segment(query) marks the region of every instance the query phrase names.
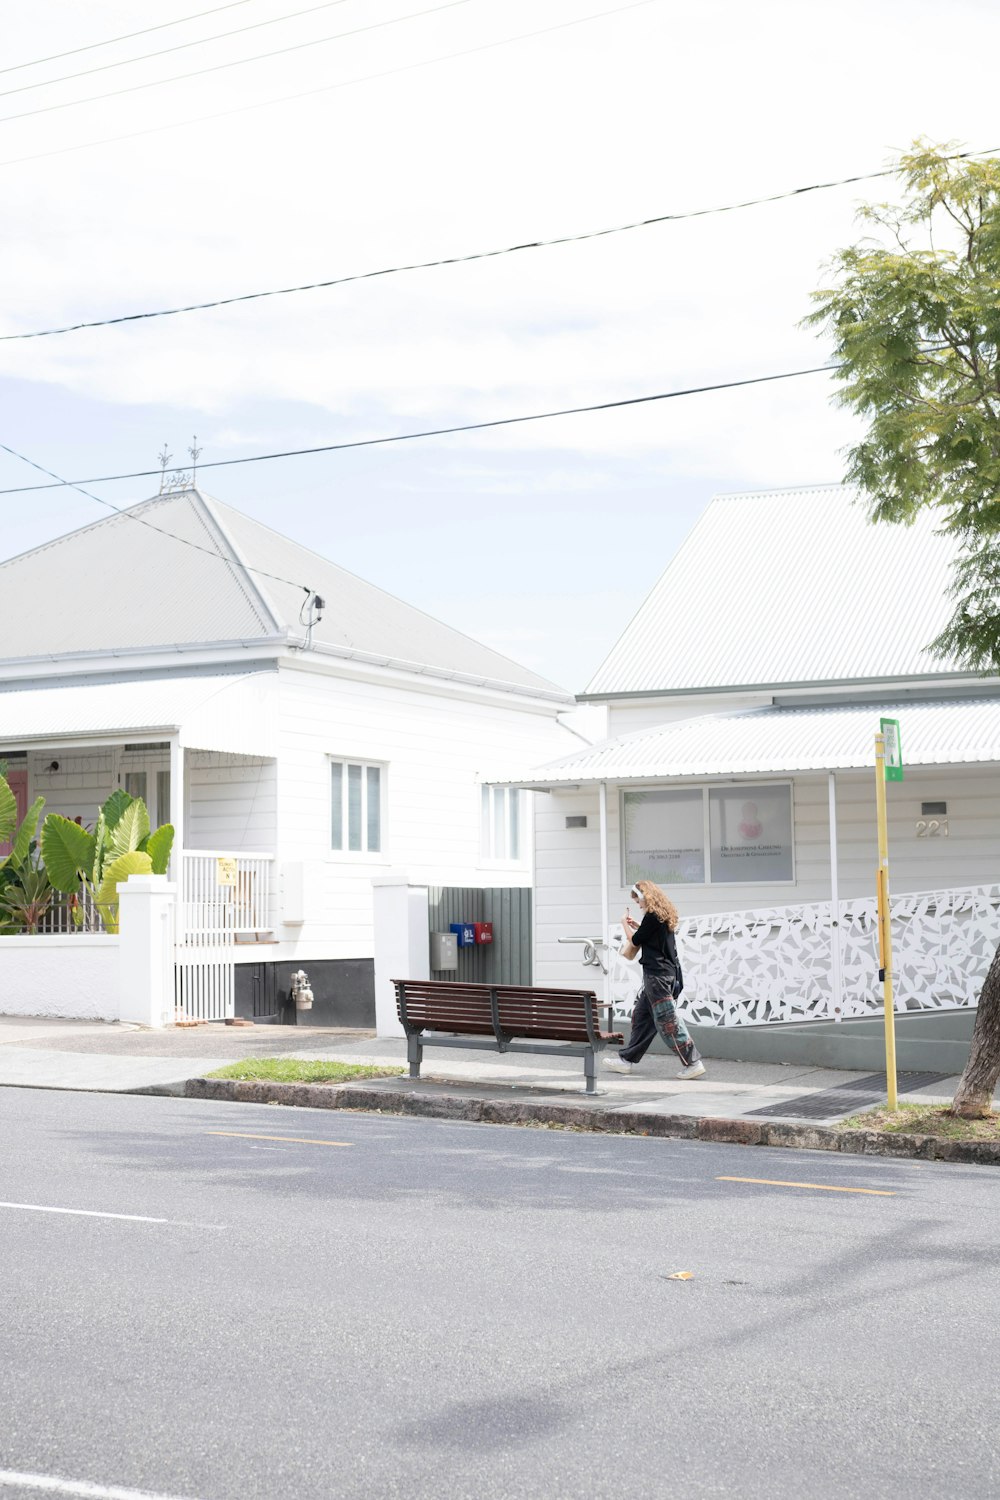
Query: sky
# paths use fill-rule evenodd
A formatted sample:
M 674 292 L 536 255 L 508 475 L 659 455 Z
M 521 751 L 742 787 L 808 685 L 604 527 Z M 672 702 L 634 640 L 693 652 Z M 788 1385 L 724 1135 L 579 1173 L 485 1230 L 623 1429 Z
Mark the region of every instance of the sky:
M 917 137 L 979 151 L 1000 147 L 991 88 L 970 76 L 970 36 L 982 57 L 1000 46 L 1000 12 L 987 0 L 954 0 L 947 14 L 923 0 L 700 0 L 437 0 L 239 0 L 189 20 L 208 0 L 39 0 L 6 16 L 0 70 L 0 336 L 462 255 L 739 201 L 884 168 Z M 621 399 L 823 365 L 831 349 L 800 325 L 833 251 L 858 239 L 857 204 L 894 196 L 887 179 L 604 237 L 218 309 L 0 345 L 0 442 L 68 480 L 155 469 L 163 447 L 181 464 L 196 434 L 202 463 Z M 575 692 L 582 690 L 714 494 L 838 482 L 856 428 L 825 374 L 504 428 L 200 472 L 202 488 Z M 107 515 L 100 503 L 67 488 L 0 496 L 0 559 Z M 154 477 L 87 485 L 99 499 L 121 508 L 158 491 Z M 0 451 L 0 490 L 43 481 L 28 465 Z

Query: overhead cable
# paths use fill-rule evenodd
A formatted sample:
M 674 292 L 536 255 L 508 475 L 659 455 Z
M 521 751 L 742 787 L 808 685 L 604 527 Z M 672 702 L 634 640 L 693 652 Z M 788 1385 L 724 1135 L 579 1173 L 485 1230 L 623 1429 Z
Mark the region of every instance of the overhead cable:
M 315 592 L 308 586 L 248 565 L 240 559 L 230 558 L 158 526 L 135 513 L 134 509 L 118 507 L 82 488 L 80 483 L 63 479 L 35 461 L 1 442 L 0 449 L 56 481 L 55 485 L 28 487 L 34 489 L 71 488 L 119 515 L 176 542 L 217 560 L 269 579 L 287 584 L 311 596 Z M 172 469 L 164 472 L 177 472 Z
M 756 385 L 837 370 L 836 364 L 715 383 L 640 396 L 445 427 L 248 456 L 199 464 L 199 470 L 236 466 L 385 445 L 415 440 L 504 427 L 555 418 L 624 408 L 724 390 Z M 183 471 L 183 465 L 170 468 L 97 476 L 78 481 L 59 480 L 56 484 L 35 485 L 0 489 L 0 495 L 17 494 L 68 486 L 76 488 L 83 484 L 96 484 L 150 477 Z
M 169 22 L 165 22 L 130 33 L 121 35 L 22 63 L 0 68 L 0 75 L 57 60 L 134 38 L 195 20 L 232 8 L 249 3 L 249 0 L 229 0 L 226 4 Z
M 287 95 L 266 99 L 200 116 L 149 127 L 143 130 L 57 148 L 20 157 L 0 161 L 0 167 L 14 166 L 68 153 L 140 138 L 166 131 L 209 122 L 277 104 L 292 102 L 364 83 L 381 80 L 442 63 L 462 58 L 634 10 L 652 4 L 660 4 L 663 0 L 629 0 L 629 3 L 581 17 L 452 52 Z
M 153 88 L 284 55 L 337 40 L 341 40 L 466 4 L 472 0 L 443 0 L 443 2 L 426 9 L 372 23 L 343 32 L 302 42 L 249 57 L 231 60 L 163 79 L 151 80 L 99 95 L 55 103 L 7 116 L 0 116 L 0 124 L 7 123 L 51 112 L 118 97 Z M 343 0 L 332 0 L 333 4 Z
M 253 30 L 305 16 L 346 2 L 346 0 L 323 0 L 321 3 L 302 10 L 267 19 L 222 33 L 196 39 L 135 57 L 121 59 L 57 78 L 38 81 L 12 89 L 0 91 L 0 98 L 23 92 L 58 84 L 105 71 L 167 55 L 174 52 L 208 44 Z
M 499 248 L 419 262 L 404 263 L 316 282 L 247 293 L 164 309 L 145 311 L 28 332 L 0 335 L 0 342 L 57 336 L 79 331 L 214 309 L 257 300 L 327 289 L 359 281 L 501 257 L 525 251 L 558 246 L 611 236 L 666 223 L 677 222 L 765 205 L 820 191 L 893 175 L 897 169 L 891 168 L 803 186 L 764 196 L 713 207 L 663 214 L 614 226 L 544 239 L 531 240 Z M 989 153 L 965 151 L 946 158 L 951 161 Z

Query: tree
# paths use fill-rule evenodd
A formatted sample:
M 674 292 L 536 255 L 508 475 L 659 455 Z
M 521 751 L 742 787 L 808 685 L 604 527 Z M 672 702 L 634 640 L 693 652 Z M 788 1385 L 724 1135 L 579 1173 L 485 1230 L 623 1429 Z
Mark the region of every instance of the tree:
M 848 454 L 847 479 L 861 491 L 873 521 L 906 524 L 929 508 L 962 543 L 952 582 L 953 615 L 929 649 L 974 671 L 1000 672 L 1000 180 L 1000 160 L 974 161 L 950 148 L 919 142 L 896 165 L 906 194 L 902 205 L 866 205 L 859 216 L 881 234 L 835 254 L 831 267 L 833 285 L 814 294 L 816 309 L 805 321 L 833 336 L 838 363 L 839 401 L 866 421 L 864 437 Z M 969 1058 L 952 1106 L 953 1112 L 971 1118 L 989 1113 L 1000 1070 L 1000 947 L 981 990 Z

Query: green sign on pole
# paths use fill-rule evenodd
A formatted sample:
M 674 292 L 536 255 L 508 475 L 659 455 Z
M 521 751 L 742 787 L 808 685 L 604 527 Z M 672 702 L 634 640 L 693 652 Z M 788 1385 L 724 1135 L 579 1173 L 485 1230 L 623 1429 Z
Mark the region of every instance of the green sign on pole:
M 900 728 L 898 720 L 882 718 L 880 722 L 880 730 L 884 737 L 885 753 L 885 781 L 903 781 L 904 771 L 901 748 Z

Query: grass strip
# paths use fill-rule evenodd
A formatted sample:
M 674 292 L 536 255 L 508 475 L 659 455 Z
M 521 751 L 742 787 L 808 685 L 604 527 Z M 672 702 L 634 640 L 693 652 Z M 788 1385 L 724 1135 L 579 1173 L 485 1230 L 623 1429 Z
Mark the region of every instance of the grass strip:
M 287 1083 L 330 1083 L 403 1075 L 406 1069 L 394 1066 L 353 1064 L 330 1060 L 306 1060 L 289 1057 L 268 1058 L 252 1057 L 229 1064 L 206 1075 L 210 1078 L 246 1081 L 269 1081 Z
M 836 1123 L 832 1128 L 842 1131 L 858 1129 L 872 1130 L 884 1133 L 899 1133 L 934 1136 L 942 1139 L 978 1141 L 1000 1141 L 1000 1114 L 994 1113 L 982 1119 L 965 1119 L 949 1114 L 947 1105 L 923 1103 L 902 1103 L 894 1112 L 883 1106 L 860 1113 Z

